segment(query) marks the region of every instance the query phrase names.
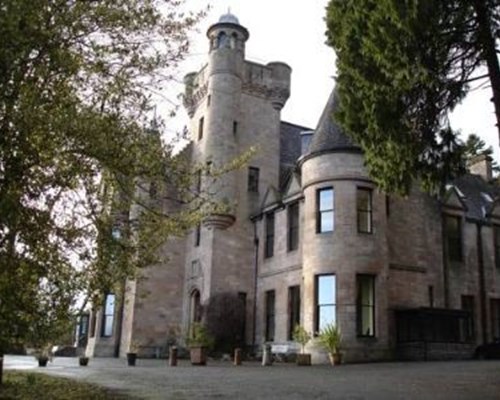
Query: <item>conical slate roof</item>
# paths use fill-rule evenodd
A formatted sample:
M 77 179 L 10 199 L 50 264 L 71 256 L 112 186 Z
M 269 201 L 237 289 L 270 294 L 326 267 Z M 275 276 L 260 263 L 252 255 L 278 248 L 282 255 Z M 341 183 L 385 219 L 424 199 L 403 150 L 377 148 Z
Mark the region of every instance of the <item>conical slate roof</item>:
M 339 97 L 337 91 L 334 89 L 331 94 L 320 118 L 307 152 L 304 158 L 309 158 L 315 155 L 327 152 L 361 152 L 361 148 L 356 144 L 353 141 L 334 120 L 334 114 L 337 110 L 339 106 Z

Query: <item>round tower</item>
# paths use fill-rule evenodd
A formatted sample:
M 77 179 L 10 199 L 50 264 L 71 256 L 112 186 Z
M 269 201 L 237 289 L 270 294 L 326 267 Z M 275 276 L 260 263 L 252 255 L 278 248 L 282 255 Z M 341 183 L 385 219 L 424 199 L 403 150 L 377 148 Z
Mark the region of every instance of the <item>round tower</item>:
M 349 360 L 364 359 L 371 354 L 374 359 L 383 358 L 387 347 L 387 301 L 386 297 L 387 257 L 385 206 L 385 196 L 377 191 L 365 168 L 362 151 L 342 130 L 333 118 L 338 106 L 338 95 L 333 91 L 323 112 L 306 154 L 300 160 L 304 198 L 305 216 L 303 258 L 304 305 L 304 323 L 308 331 L 319 332 L 330 322 L 340 327 L 343 340 L 342 347 Z M 313 349 L 313 355 L 319 361 L 326 359 L 319 349 Z
M 208 28 L 207 35 L 209 42 L 209 58 L 207 66 L 196 76 L 188 75 L 186 81 L 186 93 L 190 92 L 193 119 L 194 141 L 197 148 L 197 158 L 199 162 L 209 164 L 216 170 L 225 166 L 239 155 L 238 146 L 238 125 L 240 110 L 240 103 L 244 70 L 245 41 L 250 37 L 247 29 L 240 25 L 238 20 L 233 14 L 229 13 L 221 16 L 218 22 Z M 204 222 L 206 226 L 224 229 L 232 225 L 235 219 L 235 204 L 237 197 L 236 172 L 229 172 L 224 174 L 211 182 L 205 182 L 205 188 L 214 194 L 214 200 L 228 207 L 222 213 L 208 217 Z

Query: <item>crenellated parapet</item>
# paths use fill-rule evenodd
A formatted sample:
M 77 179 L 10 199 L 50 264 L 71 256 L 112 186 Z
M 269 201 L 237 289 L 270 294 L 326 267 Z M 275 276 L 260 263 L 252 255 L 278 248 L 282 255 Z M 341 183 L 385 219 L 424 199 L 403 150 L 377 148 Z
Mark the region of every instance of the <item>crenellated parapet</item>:
M 257 63 L 246 61 L 244 77 L 242 89 L 244 93 L 246 93 L 264 98 L 269 99 L 276 110 L 281 110 L 290 96 L 290 87 L 291 69 L 287 64 L 279 62 L 274 62 L 263 65 Z
M 198 72 L 193 72 L 189 73 L 184 77 L 185 91 L 183 97 L 183 104 L 187 111 L 190 118 L 192 118 L 194 114 L 196 109 L 200 103 L 206 96 L 208 91 L 207 64 Z

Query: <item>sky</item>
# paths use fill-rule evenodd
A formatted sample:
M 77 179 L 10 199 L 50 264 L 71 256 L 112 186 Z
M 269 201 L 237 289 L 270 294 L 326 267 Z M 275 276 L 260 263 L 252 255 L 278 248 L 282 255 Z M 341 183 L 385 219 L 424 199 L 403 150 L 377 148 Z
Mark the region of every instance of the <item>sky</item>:
M 315 129 L 318 120 L 334 84 L 335 70 L 335 53 L 325 43 L 326 26 L 324 21 L 326 0 L 213 0 L 208 2 L 210 8 L 206 17 L 192 35 L 192 46 L 189 54 L 181 67 L 181 74 L 199 70 L 207 61 L 208 45 L 206 34 L 208 27 L 218 21 L 219 17 L 230 9 L 231 13 L 238 17 L 240 24 L 247 28 L 250 34 L 246 49 L 246 59 L 265 64 L 272 61 L 281 61 L 287 63 L 292 69 L 291 96 L 282 111 L 282 120 Z M 464 138 L 470 133 L 476 133 L 489 145 L 493 147 L 495 160 L 500 161 L 500 151 L 498 133 L 495 124 L 493 104 L 488 100 L 492 96 L 490 86 L 472 91 L 450 117 L 452 127 L 462 131 Z M 187 5 L 195 9 L 206 6 L 207 1 L 187 0 Z M 188 124 L 187 115 L 182 110 L 179 114 L 177 123 L 183 126 Z

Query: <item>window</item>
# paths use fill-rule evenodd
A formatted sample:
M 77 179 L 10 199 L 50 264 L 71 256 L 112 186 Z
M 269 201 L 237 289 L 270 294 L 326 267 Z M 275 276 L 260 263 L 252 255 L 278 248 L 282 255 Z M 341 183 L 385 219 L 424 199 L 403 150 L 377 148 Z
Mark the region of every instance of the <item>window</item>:
M 275 220 L 275 216 L 274 212 L 266 213 L 265 226 L 265 258 L 271 258 L 274 254 L 274 242 Z
M 233 134 L 236 135 L 238 131 L 238 123 L 237 121 L 233 121 Z
M 461 217 L 455 216 L 445 215 L 444 220 L 444 225 L 446 240 L 447 252 L 448 260 L 458 262 L 462 261 L 462 245 L 461 222 Z
M 429 284 L 428 289 L 429 307 L 432 308 L 434 307 L 434 289 L 432 285 L 430 285 Z
M 210 107 L 211 103 L 211 95 L 208 95 L 207 98 L 207 107 Z
M 288 322 L 289 320 L 288 329 L 288 340 L 293 340 L 293 332 L 296 325 L 300 323 L 300 286 L 296 286 L 292 286 L 288 288 Z
M 288 237 L 287 239 L 288 251 L 292 251 L 298 249 L 299 237 L 299 203 L 295 202 L 288 206 Z
M 204 128 L 204 117 L 201 117 L 199 121 L 198 130 L 198 140 L 201 140 L 203 138 Z
M 273 341 L 275 333 L 275 290 L 270 290 L 266 291 L 265 300 L 265 341 Z
M 200 194 L 201 192 L 202 175 L 202 171 L 200 170 L 199 169 L 196 173 L 196 178 L 195 176 L 196 182 L 196 191 L 195 189 L 196 194 Z
M 365 233 L 372 233 L 372 190 L 365 188 L 357 188 L 357 218 L 358 232 Z
M 496 225 L 495 224 L 493 228 L 494 230 L 494 234 L 493 232 L 494 240 L 494 250 L 495 264 L 496 268 L 500 268 L 500 226 Z
M 357 275 L 357 332 L 358 336 L 365 336 L 370 337 L 375 336 L 375 276 L 371 275 Z
M 241 311 L 242 317 L 241 324 L 240 339 L 239 341 L 243 346 L 246 342 L 246 311 L 247 296 L 246 292 L 238 292 L 238 298 L 241 303 Z
M 220 32 L 217 37 L 216 49 L 217 48 L 229 47 L 229 39 L 226 33 L 224 32 Z
M 336 276 L 332 273 L 327 275 L 320 275 L 316 276 L 315 288 L 316 298 L 316 315 L 315 328 L 316 332 L 320 332 L 327 324 L 336 324 Z
M 466 341 L 473 341 L 475 337 L 475 329 L 474 325 L 475 315 L 475 307 L 474 296 L 468 295 L 461 295 L 461 306 L 462 310 L 468 311 L 470 313 L 470 317 L 464 320 L 465 324 L 464 329 L 464 336 Z
M 491 326 L 492 338 L 496 338 L 500 339 L 500 299 L 490 299 Z
M 198 223 L 195 229 L 194 236 L 194 246 L 197 247 L 200 245 L 201 237 L 201 225 L 202 224 Z
M 334 229 L 334 191 L 332 187 L 328 188 L 320 189 L 317 192 L 317 233 L 332 232 Z
M 255 167 L 249 167 L 248 172 L 248 191 L 251 192 L 258 193 L 259 189 L 259 168 Z
M 105 296 L 105 300 L 103 310 L 103 315 L 101 335 L 104 337 L 108 337 L 112 336 L 113 330 L 114 315 L 115 307 L 115 294 L 109 293 Z
M 199 290 L 196 289 L 192 291 L 190 298 L 190 319 L 191 327 L 193 323 L 201 322 L 201 316 L 202 318 L 201 311 L 201 296 Z

